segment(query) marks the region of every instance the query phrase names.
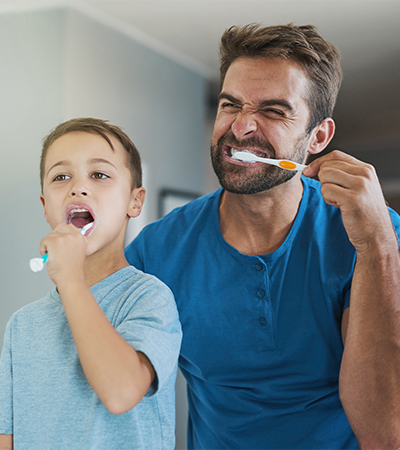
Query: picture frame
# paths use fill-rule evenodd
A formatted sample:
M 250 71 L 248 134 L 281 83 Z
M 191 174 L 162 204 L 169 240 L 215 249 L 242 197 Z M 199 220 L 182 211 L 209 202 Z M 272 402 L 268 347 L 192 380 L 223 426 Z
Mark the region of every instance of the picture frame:
M 158 200 L 158 217 L 161 218 L 176 208 L 184 205 L 189 202 L 198 198 L 201 194 L 196 193 L 182 190 L 167 188 L 160 189 Z

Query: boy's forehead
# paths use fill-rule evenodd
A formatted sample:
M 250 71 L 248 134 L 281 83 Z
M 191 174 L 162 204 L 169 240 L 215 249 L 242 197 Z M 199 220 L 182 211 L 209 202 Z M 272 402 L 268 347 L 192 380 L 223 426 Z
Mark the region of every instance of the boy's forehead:
M 126 152 L 121 143 L 111 135 L 107 136 L 111 142 L 113 147 L 112 148 L 105 138 L 99 134 L 82 131 L 71 131 L 59 137 L 48 147 L 46 155 L 46 166 L 48 161 L 61 156 L 68 156 L 78 155 L 82 156 L 88 153 L 98 153 L 107 154 L 111 157 L 118 157 L 120 153 L 123 157 Z
M 89 148 L 96 147 L 104 148 L 108 147 L 112 151 L 113 149 L 107 141 L 103 136 L 99 134 L 94 132 L 78 131 L 70 131 L 55 139 L 49 147 L 49 149 L 63 147 L 70 145 L 77 146 L 89 146 Z M 108 139 L 112 142 L 113 146 L 116 142 L 115 138 L 111 135 L 107 135 Z

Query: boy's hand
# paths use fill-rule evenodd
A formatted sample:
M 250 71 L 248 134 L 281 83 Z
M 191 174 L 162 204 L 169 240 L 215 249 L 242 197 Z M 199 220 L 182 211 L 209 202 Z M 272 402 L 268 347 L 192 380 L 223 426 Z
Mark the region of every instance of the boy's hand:
M 313 177 L 317 175 L 321 183 L 321 193 L 326 203 L 339 208 L 341 212 L 343 223 L 350 240 L 356 249 L 360 252 L 388 242 L 392 243 L 394 236 L 390 218 L 378 178 L 373 167 L 347 154 L 338 151 L 334 151 L 313 161 L 303 172 L 305 176 Z
M 49 254 L 47 265 L 49 276 L 56 285 L 63 281 L 82 278 L 87 246 L 87 240 L 75 226 L 61 223 L 41 241 L 40 248 L 41 254 L 47 253 Z

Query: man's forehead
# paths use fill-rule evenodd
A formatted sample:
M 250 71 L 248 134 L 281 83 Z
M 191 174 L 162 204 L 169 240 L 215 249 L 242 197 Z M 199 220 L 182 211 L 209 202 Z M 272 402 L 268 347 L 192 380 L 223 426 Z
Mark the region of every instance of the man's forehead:
M 242 57 L 235 60 L 231 65 L 228 70 L 222 87 L 221 96 L 231 95 L 241 101 L 250 100 L 258 103 L 269 100 L 274 98 L 283 100 L 294 104 L 302 100 L 306 102 L 310 87 L 310 81 L 304 69 L 296 61 L 279 58 L 267 58 L 263 57 L 253 58 Z

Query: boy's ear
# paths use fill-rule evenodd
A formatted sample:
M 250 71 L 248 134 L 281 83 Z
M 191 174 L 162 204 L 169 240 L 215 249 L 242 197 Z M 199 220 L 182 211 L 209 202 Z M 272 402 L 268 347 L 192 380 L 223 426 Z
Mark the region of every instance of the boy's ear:
M 146 190 L 142 187 L 138 188 L 136 188 L 132 190 L 131 197 L 131 201 L 129 206 L 128 215 L 128 216 L 133 218 L 139 216 L 141 212 L 143 204 L 145 199 L 145 196 Z
M 332 118 L 325 118 L 321 123 L 321 124 L 314 128 L 312 132 L 308 150 L 308 153 L 313 154 L 317 154 L 324 150 L 332 139 L 334 135 L 335 131 L 335 124 Z
M 40 194 L 40 199 L 43 206 L 44 211 L 44 215 L 47 222 L 47 216 L 45 203 L 45 199 L 43 195 L 44 194 Z

